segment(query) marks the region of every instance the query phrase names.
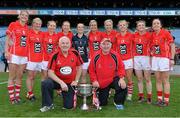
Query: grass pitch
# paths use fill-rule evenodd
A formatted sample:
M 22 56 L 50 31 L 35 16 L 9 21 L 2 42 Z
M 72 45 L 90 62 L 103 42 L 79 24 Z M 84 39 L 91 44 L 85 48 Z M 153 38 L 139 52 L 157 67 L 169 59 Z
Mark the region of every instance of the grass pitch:
M 40 75 L 37 75 L 35 85 L 34 92 L 37 98 L 37 100 L 36 101 L 32 103 L 25 99 L 26 91 L 26 87 L 25 83 L 26 75 L 24 75 L 23 80 L 23 84 L 21 92 L 21 97 L 23 101 L 23 103 L 18 105 L 11 105 L 9 102 L 8 94 L 7 89 L 7 83 L 1 84 L 0 85 L 0 117 L 180 117 L 180 77 L 175 76 L 171 76 L 170 80 L 171 86 L 170 106 L 162 108 L 154 105 L 149 105 L 146 103 L 138 103 L 137 100 L 138 99 L 137 94 L 137 80 L 135 77 L 133 78 L 134 82 L 134 86 L 133 101 L 131 102 L 126 102 L 125 105 L 125 109 L 121 111 L 116 110 L 114 105 L 113 104 L 113 97 L 111 97 L 110 96 L 108 105 L 102 108 L 102 110 L 98 111 L 94 110 L 84 111 L 81 110 L 80 107 L 82 103 L 82 98 L 78 97 L 78 104 L 77 109 L 73 110 L 63 110 L 62 107 L 62 98 L 56 95 L 56 92 L 54 95 L 54 101 L 55 109 L 44 113 L 41 113 L 39 110 L 41 106 L 41 100 Z M 0 83 L 7 81 L 8 75 L 7 73 L 0 73 Z M 157 101 L 156 100 L 156 96 L 155 83 L 154 77 L 152 77 L 153 93 L 153 102 Z M 91 102 L 91 98 L 93 97 L 88 97 L 88 103 L 90 106 Z

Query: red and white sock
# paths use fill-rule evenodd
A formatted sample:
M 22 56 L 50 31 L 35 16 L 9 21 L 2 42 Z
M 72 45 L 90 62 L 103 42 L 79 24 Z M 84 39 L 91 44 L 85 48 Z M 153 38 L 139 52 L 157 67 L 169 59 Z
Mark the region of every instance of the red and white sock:
M 9 97 L 12 102 L 15 98 L 14 91 L 14 85 L 10 85 L 6 88 L 8 88 Z
M 152 98 L 152 94 L 147 94 L 147 98 L 151 98 L 150 99 Z
M 162 101 L 163 99 L 162 95 L 162 91 L 157 91 L 157 93 L 158 101 Z
M 33 92 L 31 91 L 30 90 L 27 94 L 27 98 L 32 98 L 30 97 L 34 96 Z
M 128 95 L 131 95 L 132 97 L 133 89 L 133 83 L 128 83 L 127 87 L 128 89 Z
M 16 84 L 15 87 L 15 93 L 16 99 L 20 99 L 20 95 L 21 85 Z
M 144 98 L 144 93 L 139 93 L 138 96 Z
M 164 100 L 166 104 L 169 104 L 169 100 L 170 94 L 168 93 L 164 93 Z

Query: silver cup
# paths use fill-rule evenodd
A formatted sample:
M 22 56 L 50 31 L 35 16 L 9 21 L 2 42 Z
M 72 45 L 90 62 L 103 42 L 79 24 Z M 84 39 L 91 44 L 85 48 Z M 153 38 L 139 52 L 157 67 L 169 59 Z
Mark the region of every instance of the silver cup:
M 82 110 L 88 110 L 89 108 L 87 104 L 87 97 L 92 95 L 92 85 L 90 84 L 79 84 L 77 88 L 78 90 L 78 95 L 79 95 L 83 97 L 83 105 L 81 107 Z

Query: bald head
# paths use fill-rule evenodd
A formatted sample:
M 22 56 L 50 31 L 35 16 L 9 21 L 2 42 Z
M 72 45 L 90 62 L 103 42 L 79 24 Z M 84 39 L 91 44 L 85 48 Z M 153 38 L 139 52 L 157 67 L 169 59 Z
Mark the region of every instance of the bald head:
M 70 39 L 68 37 L 64 36 L 60 38 L 59 41 L 59 46 L 62 52 L 64 52 L 68 51 L 71 45 Z

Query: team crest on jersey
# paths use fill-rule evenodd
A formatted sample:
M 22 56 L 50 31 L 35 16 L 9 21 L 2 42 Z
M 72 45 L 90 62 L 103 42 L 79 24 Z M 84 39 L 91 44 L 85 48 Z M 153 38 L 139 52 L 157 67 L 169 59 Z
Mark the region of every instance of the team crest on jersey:
M 69 66 L 63 66 L 65 67 L 61 67 L 59 71 L 60 71 L 60 73 L 64 75 L 68 75 L 72 73 L 72 68 Z
M 120 43 L 124 43 L 124 39 L 120 41 L 122 42 Z
M 159 45 L 159 40 L 157 39 L 155 39 L 156 46 L 158 43 Z
M 49 39 L 50 44 L 52 41 L 52 39 Z

